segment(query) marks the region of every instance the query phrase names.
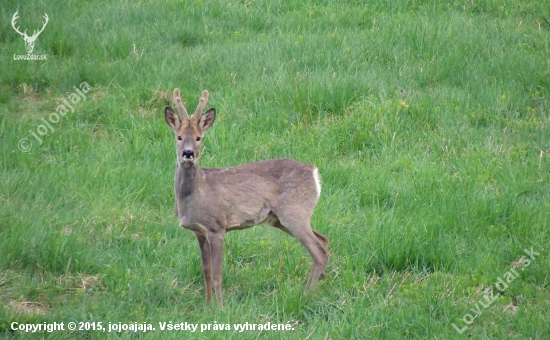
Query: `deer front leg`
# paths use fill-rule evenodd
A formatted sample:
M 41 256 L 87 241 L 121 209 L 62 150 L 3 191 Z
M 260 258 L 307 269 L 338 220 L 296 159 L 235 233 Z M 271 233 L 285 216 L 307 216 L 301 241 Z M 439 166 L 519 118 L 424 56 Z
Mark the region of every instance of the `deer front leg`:
M 211 303 L 212 297 L 212 264 L 211 247 L 206 236 L 198 234 L 196 234 L 197 239 L 200 247 L 203 272 L 205 280 L 206 292 L 206 299 L 207 303 Z
M 223 252 L 224 236 L 224 232 L 217 232 L 215 233 L 209 233 L 208 238 L 210 245 L 211 254 L 212 260 L 212 277 L 217 301 L 220 306 L 223 305 L 222 290 L 222 272 Z

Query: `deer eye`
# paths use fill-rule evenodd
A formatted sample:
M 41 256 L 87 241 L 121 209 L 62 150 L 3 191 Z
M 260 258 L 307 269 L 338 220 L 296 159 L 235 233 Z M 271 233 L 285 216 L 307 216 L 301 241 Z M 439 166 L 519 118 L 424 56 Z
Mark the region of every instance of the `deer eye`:
M 197 137 L 196 140 L 197 142 L 201 140 L 201 137 Z
M 180 142 L 182 139 L 182 137 L 181 136 L 177 136 L 177 138 Z

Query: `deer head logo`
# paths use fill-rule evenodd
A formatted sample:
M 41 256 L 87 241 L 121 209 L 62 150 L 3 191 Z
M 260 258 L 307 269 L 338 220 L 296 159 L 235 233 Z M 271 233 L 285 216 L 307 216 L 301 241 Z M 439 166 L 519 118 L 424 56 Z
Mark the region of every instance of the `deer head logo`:
M 29 55 L 33 52 L 35 42 L 41 32 L 43 31 L 47 24 L 49 20 L 49 18 L 47 14 L 44 15 L 44 19 L 45 19 L 44 23 L 42 27 L 39 31 L 34 30 L 33 35 L 29 37 L 26 33 L 26 29 L 24 32 L 19 31 L 19 27 L 16 27 L 16 21 L 19 17 L 18 15 L 18 11 L 16 11 L 12 18 L 12 22 L 11 23 L 14 30 L 22 36 L 25 42 L 25 47 Z

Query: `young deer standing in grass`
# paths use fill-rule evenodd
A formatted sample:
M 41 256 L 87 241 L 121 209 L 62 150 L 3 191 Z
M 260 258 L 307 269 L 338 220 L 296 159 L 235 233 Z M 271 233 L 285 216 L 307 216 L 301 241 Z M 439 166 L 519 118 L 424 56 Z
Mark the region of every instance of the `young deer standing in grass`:
M 248 228 L 265 222 L 297 238 L 310 254 L 313 260 L 313 268 L 307 283 L 306 290 L 323 277 L 329 257 L 327 237 L 311 229 L 310 220 L 321 191 L 318 170 L 315 166 L 288 159 L 277 159 L 251 163 L 229 168 L 213 169 L 199 169 L 200 147 L 204 133 L 214 124 L 216 112 L 214 108 L 209 109 L 203 116 L 202 112 L 208 102 L 208 91 L 203 91 L 199 104 L 194 114 L 189 117 L 180 97 L 180 91 L 176 88 L 174 92 L 174 101 L 180 114 L 176 114 L 171 107 L 165 107 L 165 120 L 176 136 L 177 163 L 175 175 L 175 210 L 180 226 L 188 229 L 195 233 L 200 247 L 203 271 L 206 285 L 206 300 L 211 303 L 213 283 L 217 302 L 222 304 L 222 264 L 224 236 L 226 232 Z

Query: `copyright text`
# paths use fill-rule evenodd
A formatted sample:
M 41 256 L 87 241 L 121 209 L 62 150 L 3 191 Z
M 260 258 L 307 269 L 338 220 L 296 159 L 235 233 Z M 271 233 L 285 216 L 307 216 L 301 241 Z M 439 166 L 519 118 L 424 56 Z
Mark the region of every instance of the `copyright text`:
M 103 324 L 103 322 L 72 322 L 61 322 L 28 324 L 24 323 L 12 322 L 10 326 L 12 331 L 19 331 L 29 333 L 42 332 L 67 331 L 88 331 L 111 332 L 144 332 L 160 330 L 161 331 L 181 331 L 193 333 L 196 332 L 219 331 L 235 331 L 239 332 L 250 331 L 287 331 L 294 330 L 294 325 L 289 322 L 285 324 L 279 324 L 270 322 L 257 324 L 248 323 L 230 324 L 218 323 L 218 322 L 202 324 L 185 322 L 173 322 L 175 321 L 152 323 L 132 323 L 110 322 Z M 154 327 L 157 323 L 159 327 Z

